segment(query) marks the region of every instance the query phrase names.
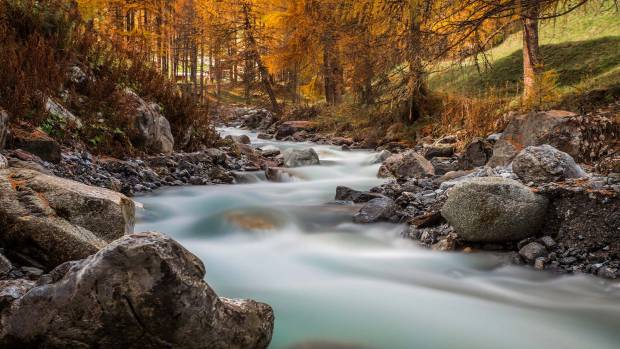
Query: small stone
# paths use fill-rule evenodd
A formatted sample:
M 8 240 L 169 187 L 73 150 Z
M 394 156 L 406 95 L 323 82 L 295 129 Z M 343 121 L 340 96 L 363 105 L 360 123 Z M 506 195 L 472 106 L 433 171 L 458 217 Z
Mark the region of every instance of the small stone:
M 577 262 L 577 258 L 575 257 L 565 257 L 559 260 L 560 264 L 567 265 L 571 265 Z
M 616 279 L 618 276 L 617 269 L 612 268 L 608 267 L 602 267 L 597 271 L 597 275 L 604 278 L 611 279 Z
M 528 244 L 521 249 L 520 249 L 519 253 L 529 264 L 533 264 L 537 258 L 544 257 L 548 255 L 546 248 L 542 245 L 536 242 L 533 242 Z
M 544 270 L 546 261 L 547 260 L 543 257 L 539 257 L 538 259 L 537 257 L 534 263 L 534 268 L 540 270 Z
M 541 242 L 549 249 L 553 248 L 558 245 L 557 244 L 553 238 L 549 236 L 545 236 L 541 238 L 540 237 L 540 242 Z

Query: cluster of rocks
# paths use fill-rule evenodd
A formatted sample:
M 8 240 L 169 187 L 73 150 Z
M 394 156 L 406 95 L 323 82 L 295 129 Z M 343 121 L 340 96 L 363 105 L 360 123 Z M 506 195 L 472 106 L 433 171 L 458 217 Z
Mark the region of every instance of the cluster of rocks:
M 85 151 L 81 152 L 67 151 L 61 153 L 61 162 L 53 163 L 43 160 L 38 156 L 20 149 L 4 152 L 8 165 L 17 168 L 26 168 L 36 170 L 40 172 L 74 180 L 89 185 L 110 189 L 132 197 L 135 193 L 148 192 L 164 186 L 199 185 L 231 183 L 235 180 L 231 171 L 239 167 L 239 160 L 227 155 L 225 151 L 213 148 L 193 153 L 174 153 L 170 155 L 146 156 L 141 159 L 120 160 L 115 158 L 105 157 L 96 157 Z
M 577 116 L 571 113 L 551 112 L 516 116 L 503 134 L 492 135 L 485 139 L 476 139 L 467 145 L 461 153 L 456 152 L 456 137 L 448 137 L 390 156 L 384 160 L 378 175 L 392 180 L 365 193 L 348 188 L 339 188 L 336 196 L 338 200 L 365 204 L 353 219 L 359 223 L 370 223 L 382 221 L 406 222 L 408 227 L 404 235 L 434 249 L 444 251 L 461 250 L 465 251 L 486 250 L 504 251 L 512 254 L 514 263 L 531 265 L 537 268 L 562 272 L 583 272 L 614 279 L 620 277 L 620 177 L 611 171 L 604 175 L 588 173 L 579 166 L 572 155 L 555 147 L 576 152 L 579 148 L 591 152 L 591 147 L 579 145 L 592 135 L 579 126 L 575 132 L 579 137 L 565 137 Z M 600 155 L 614 159 L 617 150 L 608 147 Z M 558 130 L 559 140 L 552 136 Z M 586 155 L 577 155 L 582 160 Z
M 135 203 L 123 194 L 19 167 L 0 168 L 0 342 L 0 347 L 26 347 L 65 348 L 72 347 L 211 348 L 267 348 L 271 338 L 274 319 L 272 310 L 268 305 L 248 300 L 232 300 L 218 297 L 204 280 L 205 268 L 201 261 L 169 237 L 158 233 L 134 233 Z

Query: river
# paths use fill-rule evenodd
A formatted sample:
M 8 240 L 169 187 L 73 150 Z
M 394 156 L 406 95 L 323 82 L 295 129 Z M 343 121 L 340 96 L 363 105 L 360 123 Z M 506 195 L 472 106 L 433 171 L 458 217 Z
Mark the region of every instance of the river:
M 222 134 L 248 134 L 255 146 L 273 145 L 281 149 L 289 147 L 313 147 L 319 154 L 323 165 L 296 169 L 294 178 L 285 183 L 268 183 L 260 174 L 248 176 L 252 183 L 233 185 L 169 188 L 136 199 L 144 204 L 136 231 L 160 231 L 171 235 L 204 261 L 207 271 L 207 280 L 220 296 L 255 299 L 270 304 L 274 309 L 276 321 L 271 349 L 283 348 L 471 349 L 539 349 L 561 348 L 590 349 L 620 349 L 620 285 L 585 276 L 557 276 L 520 267 L 506 266 L 500 257 L 488 254 L 439 253 L 420 248 L 413 242 L 400 237 L 403 226 L 392 224 L 354 225 L 350 220 L 357 207 L 332 203 L 337 185 L 345 185 L 361 191 L 383 183 L 376 176 L 378 165 L 368 165 L 374 153 L 362 151 L 346 152 L 332 146 L 258 140 L 255 133 L 233 129 L 221 129 Z

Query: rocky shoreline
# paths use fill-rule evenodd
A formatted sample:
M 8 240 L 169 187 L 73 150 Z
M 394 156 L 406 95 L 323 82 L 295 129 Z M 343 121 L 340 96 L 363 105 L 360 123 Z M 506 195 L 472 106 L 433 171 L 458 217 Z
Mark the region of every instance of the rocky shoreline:
M 507 116 L 507 126 L 503 132 L 474 140 L 457 152 L 458 136 L 446 136 L 436 140 L 425 139 L 409 150 L 401 144 L 384 144 L 378 147 L 377 163 L 383 163 L 377 176 L 390 178 L 389 182 L 364 193 L 344 186 L 337 189 L 335 200 L 345 203 L 366 204 L 352 220 L 361 224 L 385 221 L 407 223 L 408 227 L 403 236 L 417 241 L 422 245 L 439 251 L 494 251 L 508 254 L 512 263 L 559 273 L 585 273 L 609 279 L 620 279 L 620 146 L 618 142 L 620 131 L 615 115 L 620 109 L 617 103 L 600 112 L 583 116 L 563 111 L 553 111 Z M 261 132 L 258 138 L 291 141 L 305 141 L 342 146 L 344 150 L 368 147 L 364 144 L 344 138 L 318 134 L 312 121 L 275 122 L 266 110 L 242 108 L 224 112 L 224 122 L 229 126 L 249 128 Z M 297 164 L 286 163 L 283 168 L 271 168 L 266 171 L 267 178 L 277 181 Z M 594 165 L 577 165 L 576 160 Z

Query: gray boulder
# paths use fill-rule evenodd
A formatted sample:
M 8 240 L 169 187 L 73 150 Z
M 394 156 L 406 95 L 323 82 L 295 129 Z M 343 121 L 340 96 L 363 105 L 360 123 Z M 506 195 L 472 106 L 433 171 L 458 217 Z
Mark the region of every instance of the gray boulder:
M 378 153 L 374 154 L 373 156 L 368 163 L 372 165 L 376 164 L 380 164 L 387 160 L 393 154 L 389 151 L 387 150 L 383 150 Z
M 29 257 L 50 268 L 67 261 L 84 258 L 96 252 L 110 242 L 132 232 L 134 224 L 135 203 L 120 193 L 96 187 L 91 187 L 80 183 L 43 174 L 32 170 L 10 168 L 0 171 L 0 227 L 0 237 L 7 246 Z
M 162 115 L 160 106 L 155 103 L 148 103 L 127 87 L 124 91 L 128 104 L 133 110 L 131 117 L 135 132 L 133 132 L 132 142 L 139 146 L 143 147 L 147 152 L 154 153 L 172 154 L 174 147 L 174 140 L 168 120 Z
M 400 179 L 426 177 L 433 176 L 435 173 L 432 163 L 427 160 L 426 158 L 413 150 L 408 151 L 400 154 L 393 155 L 386 160 L 379 172 L 379 177 L 387 177 L 390 175 Z
M 6 111 L 1 108 L 0 109 L 0 150 L 4 149 L 4 147 L 6 143 L 8 132 L 8 123 L 9 119 L 8 114 Z
M 280 154 L 281 152 L 282 151 L 278 148 L 272 145 L 266 145 L 268 146 L 261 147 L 260 150 L 261 154 L 266 157 L 274 157 Z
M 291 149 L 289 148 L 282 153 L 283 157 L 284 166 L 289 168 L 296 167 L 311 166 L 316 165 L 320 165 L 320 161 L 318 155 L 315 150 L 311 148 L 307 149 Z
M 524 149 L 517 155 L 512 164 L 512 168 L 515 174 L 523 181 L 527 183 L 529 182 L 540 183 L 562 181 L 571 178 L 578 178 L 585 177 L 586 174 L 570 155 L 559 150 L 549 145 L 543 145 L 541 146 L 531 146 Z
M 385 197 L 370 200 L 365 206 L 363 206 L 360 210 L 354 217 L 353 219 L 355 223 L 363 223 L 361 224 L 373 223 L 381 221 L 387 221 L 391 220 L 396 213 L 397 208 L 396 205 L 392 199 Z
M 175 241 L 159 233 L 143 233 L 126 236 L 112 243 L 97 253 L 83 260 L 63 264 L 47 275 L 25 294 L 11 303 L 2 313 L 2 327 L 0 331 L 0 347 L 76 348 L 214 348 L 259 349 L 266 348 L 271 340 L 274 318 L 272 310 L 268 305 L 249 300 L 232 300 L 218 297 L 204 280 L 205 268 L 201 261 Z
M 4 156 L 0 154 L 0 170 L 8 168 L 8 161 Z
M 382 195 L 377 193 L 367 192 L 358 191 L 344 186 L 338 186 L 336 190 L 335 200 L 340 201 L 349 201 L 355 203 L 365 203 L 374 199 L 385 197 Z
M 453 226 L 460 237 L 466 241 L 479 242 L 497 242 L 518 241 L 534 235 L 539 231 L 545 220 L 548 201 L 545 197 L 535 194 L 527 187 L 516 181 L 499 177 L 484 177 L 464 180 L 452 188 L 448 193 L 448 198 L 441 211 L 444 218 Z

